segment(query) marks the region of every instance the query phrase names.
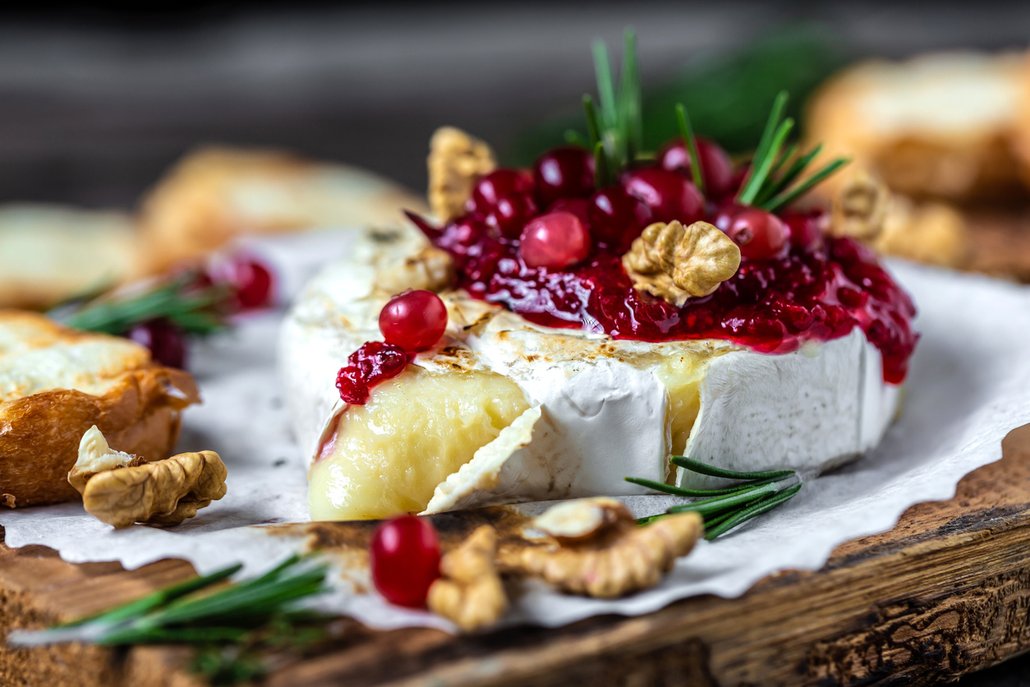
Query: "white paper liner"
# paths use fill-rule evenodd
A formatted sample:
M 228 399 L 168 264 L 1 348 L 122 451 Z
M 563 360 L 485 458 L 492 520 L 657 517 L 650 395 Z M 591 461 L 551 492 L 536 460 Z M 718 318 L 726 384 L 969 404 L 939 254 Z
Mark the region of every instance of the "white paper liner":
M 796 499 L 716 543 L 702 543 L 659 587 L 623 600 L 590 600 L 556 594 L 539 585 L 529 585 L 508 620 L 555 627 L 598 614 L 641 615 L 688 596 L 709 593 L 724 597 L 738 597 L 760 579 L 782 569 L 819 569 L 837 544 L 891 528 L 905 509 L 919 502 L 950 498 L 961 476 L 1001 457 L 1000 441 L 1008 431 L 1030 421 L 1030 355 L 1025 350 L 1030 331 L 1030 289 L 985 278 L 894 262 L 892 268 L 919 305 L 922 337 L 908 381 L 903 413 L 880 447 L 855 464 L 808 483 Z M 275 348 L 279 313 L 245 317 L 234 331 L 195 348 L 193 364 L 206 403 L 186 413 L 182 450 L 216 449 L 229 467 L 229 494 L 182 526 L 167 530 L 145 527 L 115 531 L 84 513 L 78 504 L 0 512 L 8 546 L 47 545 L 72 562 L 117 560 L 130 569 L 166 557 L 185 558 L 204 572 L 241 560 L 248 574 L 257 573 L 304 545 L 299 537 L 272 536 L 252 525 L 306 520 L 304 459 L 291 439 L 275 372 Z M 336 578 L 337 591 L 318 600 L 317 608 L 350 614 L 372 627 L 432 626 L 448 629 L 448 623 L 427 613 L 391 607 L 373 593 L 354 594 L 350 585 Z M 632 497 L 626 500 L 638 514 L 660 511 L 667 497 Z

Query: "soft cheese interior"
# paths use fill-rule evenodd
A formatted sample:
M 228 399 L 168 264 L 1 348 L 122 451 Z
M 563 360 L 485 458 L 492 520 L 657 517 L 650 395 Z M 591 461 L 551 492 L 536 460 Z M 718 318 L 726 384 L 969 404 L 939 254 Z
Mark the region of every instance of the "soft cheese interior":
M 898 391 L 882 381 L 879 353 L 858 329 L 847 337 L 783 355 L 763 355 L 720 340 L 651 343 L 615 340 L 578 331 L 537 327 L 517 315 L 455 292 L 441 294 L 450 309 L 448 331 L 442 346 L 419 356 L 405 373 L 376 388 L 366 406 L 349 407 L 339 401 L 334 378 L 348 356 L 365 341 L 378 339 L 377 314 L 391 294 L 376 288 L 377 276 L 420 248 L 424 239 L 411 233 L 364 233 L 349 255 L 314 278 L 288 316 L 282 332 L 280 362 L 295 433 L 311 460 L 309 498 L 314 519 L 365 519 L 416 511 L 439 512 L 499 503 L 594 495 L 625 495 L 643 491 L 623 479 L 629 475 L 670 482 L 686 478 L 669 471 L 667 456 L 682 453 L 738 470 L 790 466 L 810 475 L 835 467 L 877 444 L 895 412 Z

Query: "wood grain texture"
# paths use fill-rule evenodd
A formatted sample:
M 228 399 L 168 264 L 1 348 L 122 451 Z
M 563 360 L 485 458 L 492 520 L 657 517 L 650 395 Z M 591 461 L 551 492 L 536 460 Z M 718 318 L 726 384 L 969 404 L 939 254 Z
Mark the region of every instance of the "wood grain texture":
M 1003 444 L 1005 458 L 964 478 L 953 500 L 913 506 L 892 531 L 841 545 L 819 572 L 786 572 L 766 578 L 740 599 L 692 598 L 641 618 L 599 617 L 556 630 L 515 629 L 459 640 L 436 631 L 413 629 L 377 633 L 348 621 L 340 638 L 320 653 L 279 669 L 267 682 L 273 686 L 360 684 L 419 685 L 556 685 L 577 682 L 595 685 L 749 685 L 930 684 L 978 670 L 1030 650 L 1030 425 L 1014 430 Z M 15 550 L 0 548 L 0 633 L 14 627 L 37 626 L 93 612 L 192 574 L 192 569 L 182 561 L 162 561 L 128 573 L 113 564 L 69 565 L 41 546 Z M 151 648 L 120 652 L 75 646 L 19 651 L 0 649 L 0 685 L 118 685 L 180 687 L 196 684 L 183 669 L 189 654 L 177 649 Z

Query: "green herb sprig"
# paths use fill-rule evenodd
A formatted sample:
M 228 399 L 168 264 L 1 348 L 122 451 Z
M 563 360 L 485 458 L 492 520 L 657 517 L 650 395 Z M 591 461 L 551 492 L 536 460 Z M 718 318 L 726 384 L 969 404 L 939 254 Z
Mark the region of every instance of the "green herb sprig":
M 751 519 L 769 511 L 789 500 L 801 490 L 803 485 L 795 471 L 791 469 L 743 472 L 719 468 L 685 456 L 675 456 L 670 460 L 674 465 L 698 474 L 738 481 L 735 485 L 718 488 L 684 488 L 638 477 L 627 477 L 626 481 L 663 493 L 695 499 L 687 503 L 670 507 L 665 512 L 642 518 L 638 521 L 643 524 L 668 515 L 692 511 L 699 513 L 705 521 L 705 539 L 713 540 L 725 534 Z
M 260 650 L 281 648 L 325 636 L 326 617 L 300 607 L 300 602 L 328 591 L 326 580 L 328 565 L 303 556 L 292 556 L 262 575 L 231 585 L 214 588 L 238 572 L 242 566 L 238 564 L 163 589 L 137 600 L 91 617 L 39 631 L 14 630 L 7 638 L 9 645 L 26 647 L 75 642 L 112 646 L 173 643 L 193 645 L 201 648 L 193 664 L 196 670 L 217 678 L 216 682 L 228 684 L 230 679 L 251 679 L 258 676 Z
M 787 92 L 781 91 L 775 98 L 761 138 L 752 160 L 751 169 L 736 198 L 740 204 L 758 207 L 771 212 L 791 204 L 848 162 L 848 158 L 837 157 L 803 179 L 801 179 L 823 147 L 819 144 L 802 154 L 798 145 L 786 143 L 794 127 L 794 119 L 784 116 L 788 99 Z
M 593 51 L 594 62 L 598 93 L 598 101 L 596 105 L 592 96 L 584 95 L 583 102 L 587 131 L 586 145 L 595 155 L 595 170 L 596 182 L 599 187 L 613 183 L 616 175 L 637 160 L 641 153 L 643 145 L 643 135 L 640 79 L 637 59 L 636 38 L 633 29 L 627 29 L 624 34 L 623 58 L 618 83 L 615 79 L 607 46 L 601 41 L 594 42 Z M 570 132 L 566 137 L 573 142 L 582 141 L 578 133 Z
M 72 328 L 116 335 L 124 334 L 136 324 L 157 319 L 167 320 L 185 333 L 207 336 L 226 327 L 226 314 L 232 310 L 232 291 L 225 285 L 198 286 L 198 272 L 186 271 L 171 277 L 142 285 L 130 290 L 117 290 L 92 299 L 76 299 L 51 310 L 51 316 Z

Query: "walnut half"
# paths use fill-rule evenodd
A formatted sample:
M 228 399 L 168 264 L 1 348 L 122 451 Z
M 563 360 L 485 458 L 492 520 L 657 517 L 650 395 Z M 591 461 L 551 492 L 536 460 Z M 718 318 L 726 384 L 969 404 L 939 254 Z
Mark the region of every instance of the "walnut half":
M 103 436 L 95 426 L 83 436 L 78 460 L 68 476 L 69 482 L 82 494 L 84 508 L 94 517 L 119 529 L 137 523 L 172 526 L 195 516 L 198 510 L 225 496 L 227 471 L 218 454 L 212 451 L 179 454 L 163 460 L 147 463 L 134 456 L 111 450 Z
M 443 127 L 435 130 L 430 143 L 430 152 L 427 163 L 429 180 L 428 199 L 432 212 L 440 221 L 448 221 L 464 212 L 466 202 L 471 194 L 472 187 L 476 180 L 492 171 L 497 166 L 493 153 L 487 144 L 454 127 Z
M 705 296 L 715 291 L 719 284 L 733 276 L 739 267 L 741 258 L 739 247 L 722 231 L 707 222 L 695 222 L 685 228 L 678 220 L 667 223 L 654 223 L 647 227 L 623 257 L 623 263 L 636 288 L 662 298 L 675 305 L 682 306 L 688 298 Z
M 587 528 L 569 528 L 563 523 L 559 531 L 567 534 L 574 530 L 579 537 L 573 540 L 555 538 L 552 545 L 523 547 L 502 552 L 502 567 L 505 571 L 540 578 L 565 592 L 600 598 L 620 597 L 656 585 L 672 567 L 676 559 L 689 553 L 703 533 L 702 519 L 697 513 L 689 512 L 665 517 L 643 527 L 638 526 L 626 508 L 612 508 L 606 499 L 582 499 L 557 506 L 567 511 L 558 520 L 567 523 L 587 523 Z M 545 512 L 533 525 L 546 532 L 553 518 Z M 582 516 L 576 516 L 573 511 L 582 508 Z
M 440 568 L 441 576 L 430 587 L 427 603 L 430 610 L 452 621 L 463 631 L 470 632 L 493 625 L 508 609 L 508 598 L 495 563 L 497 551 L 497 533 L 491 526 L 485 525 L 478 528 L 461 544 L 443 557 Z

